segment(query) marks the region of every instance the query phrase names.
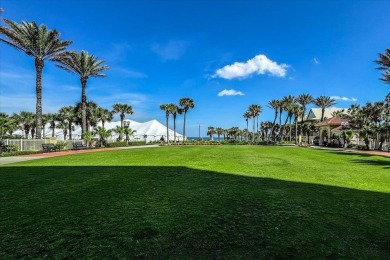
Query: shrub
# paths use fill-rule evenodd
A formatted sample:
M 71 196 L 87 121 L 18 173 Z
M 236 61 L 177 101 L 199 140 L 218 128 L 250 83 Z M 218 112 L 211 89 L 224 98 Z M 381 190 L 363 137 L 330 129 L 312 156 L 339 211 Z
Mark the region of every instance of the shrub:
M 15 151 L 13 152 L 6 152 L 0 153 L 0 157 L 2 157 L 17 156 L 22 155 L 35 154 L 39 154 L 43 152 L 41 151 Z
M 67 150 L 68 148 L 68 143 L 65 141 L 58 141 L 57 140 L 56 145 L 60 150 Z
M 119 142 L 115 142 L 109 143 L 108 142 L 107 147 L 126 147 L 129 145 L 124 141 L 119 141 L 121 142 L 117 141 Z

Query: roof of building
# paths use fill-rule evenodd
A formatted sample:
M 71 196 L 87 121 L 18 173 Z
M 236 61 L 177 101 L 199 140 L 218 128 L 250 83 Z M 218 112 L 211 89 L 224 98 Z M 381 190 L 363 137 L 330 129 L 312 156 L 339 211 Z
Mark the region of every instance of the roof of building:
M 337 126 L 348 125 L 349 123 L 350 122 L 346 119 L 342 118 L 338 116 L 336 116 L 331 118 L 318 123 L 316 126 Z
M 321 120 L 322 110 L 321 108 L 311 108 L 305 120 L 312 121 Z M 324 112 L 324 119 L 328 119 L 333 117 L 332 114 L 339 111 L 344 110 L 345 112 L 349 109 L 345 108 L 329 107 L 331 108 L 326 108 Z

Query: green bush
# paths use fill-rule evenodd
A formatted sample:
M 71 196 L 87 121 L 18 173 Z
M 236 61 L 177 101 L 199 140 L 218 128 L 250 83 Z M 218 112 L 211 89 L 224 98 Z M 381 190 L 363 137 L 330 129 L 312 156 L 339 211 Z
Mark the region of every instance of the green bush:
M 129 145 L 124 141 L 120 141 L 122 142 L 115 142 L 109 143 L 108 142 L 107 147 L 126 147 Z
M 17 156 L 22 155 L 35 154 L 39 154 L 43 152 L 41 151 L 14 151 L 12 152 L 6 152 L 0 153 L 0 157 L 2 157 Z
M 65 141 L 57 141 L 56 146 L 61 150 L 67 150 L 68 148 L 68 143 Z

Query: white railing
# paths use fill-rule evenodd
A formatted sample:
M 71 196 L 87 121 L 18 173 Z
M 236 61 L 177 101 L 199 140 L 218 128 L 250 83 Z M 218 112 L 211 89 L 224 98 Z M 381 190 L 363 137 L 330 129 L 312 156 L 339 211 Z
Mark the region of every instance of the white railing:
M 3 139 L 3 143 L 6 145 L 15 145 L 17 146 L 19 151 L 37 151 L 42 150 L 42 144 L 51 143 L 56 144 L 58 140 L 54 139 Z M 67 148 L 70 149 L 72 148 L 72 144 L 76 142 L 83 142 L 83 140 L 68 140 L 64 141 L 67 142 L 68 146 Z

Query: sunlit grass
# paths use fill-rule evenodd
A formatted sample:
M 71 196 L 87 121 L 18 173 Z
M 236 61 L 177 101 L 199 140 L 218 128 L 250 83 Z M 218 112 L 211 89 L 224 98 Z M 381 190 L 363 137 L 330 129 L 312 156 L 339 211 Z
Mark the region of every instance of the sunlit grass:
M 288 147 L 229 146 L 196 147 L 165 147 L 74 155 L 30 161 L 0 168 L 0 232 L 2 239 L 0 246 L 0 259 L 43 257 L 99 258 L 254 258 L 287 257 L 320 258 L 384 258 L 389 255 L 390 232 L 390 159 L 381 157 Z

